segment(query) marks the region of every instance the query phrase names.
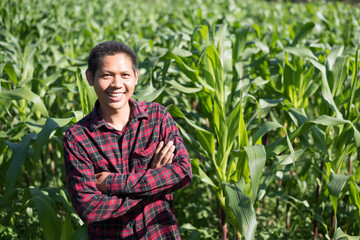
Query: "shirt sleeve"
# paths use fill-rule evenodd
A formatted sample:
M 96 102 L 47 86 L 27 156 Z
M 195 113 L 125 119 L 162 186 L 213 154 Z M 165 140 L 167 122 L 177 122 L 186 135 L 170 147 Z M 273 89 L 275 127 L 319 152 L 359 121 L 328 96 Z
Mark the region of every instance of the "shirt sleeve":
M 65 161 L 67 186 L 69 190 L 70 197 L 75 209 L 81 218 L 83 220 L 87 223 L 102 221 L 111 218 L 115 218 L 125 214 L 135 207 L 142 207 L 146 205 L 146 199 L 134 199 L 127 196 L 111 196 L 101 193 L 96 187 L 94 171 L 94 167 L 90 160 L 86 155 L 85 150 L 81 148 L 72 134 L 66 134 L 64 138 L 64 157 Z
M 129 173 L 125 174 L 121 173 L 110 173 L 107 178 L 106 181 L 107 190 L 109 195 L 128 195 L 140 197 L 141 196 L 150 196 L 155 197 L 173 192 L 188 185 L 191 181 L 192 175 L 190 158 L 176 125 L 170 114 L 167 111 L 161 123 L 160 138 L 165 139 L 165 143 L 171 140 L 173 141 L 176 148 L 173 162 L 156 169 L 148 169 L 145 171 L 137 173 Z

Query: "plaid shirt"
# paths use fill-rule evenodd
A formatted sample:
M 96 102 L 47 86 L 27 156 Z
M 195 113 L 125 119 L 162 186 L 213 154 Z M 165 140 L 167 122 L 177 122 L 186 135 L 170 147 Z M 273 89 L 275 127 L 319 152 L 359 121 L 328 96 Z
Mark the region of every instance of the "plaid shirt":
M 180 239 L 177 221 L 174 214 L 172 192 L 186 186 L 190 183 L 192 174 L 189 156 L 178 130 L 171 116 L 164 107 L 156 103 L 140 102 L 130 99 L 130 104 L 132 108 L 132 114 L 126 127 L 121 131 L 116 130 L 106 123 L 98 114 L 99 102 L 95 104 L 93 111 L 77 123 L 70 127 L 64 136 L 64 153 L 67 185 L 73 205 L 81 218 L 88 224 L 88 232 L 90 239 Z M 156 148 L 160 141 L 169 142 L 171 139 L 176 147 L 173 163 L 156 169 L 150 169 L 149 165 Z M 95 182 L 95 174 L 104 171 L 110 172 L 106 180 L 107 194 L 101 193 L 97 188 Z

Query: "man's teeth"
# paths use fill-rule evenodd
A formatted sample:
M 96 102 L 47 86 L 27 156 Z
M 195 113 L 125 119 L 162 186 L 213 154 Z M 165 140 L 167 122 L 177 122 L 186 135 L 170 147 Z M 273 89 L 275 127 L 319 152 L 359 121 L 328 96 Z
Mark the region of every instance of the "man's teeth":
M 117 97 L 122 95 L 125 93 L 108 93 L 109 96 L 113 97 Z

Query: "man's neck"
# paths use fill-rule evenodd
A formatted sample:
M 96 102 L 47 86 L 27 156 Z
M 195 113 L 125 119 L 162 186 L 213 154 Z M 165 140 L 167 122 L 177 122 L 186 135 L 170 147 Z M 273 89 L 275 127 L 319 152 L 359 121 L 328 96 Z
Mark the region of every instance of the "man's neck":
M 99 113 L 108 124 L 114 128 L 120 131 L 123 131 L 130 118 L 131 110 L 130 104 L 128 104 L 122 109 L 110 111 L 103 111 L 100 105 L 99 112 Z

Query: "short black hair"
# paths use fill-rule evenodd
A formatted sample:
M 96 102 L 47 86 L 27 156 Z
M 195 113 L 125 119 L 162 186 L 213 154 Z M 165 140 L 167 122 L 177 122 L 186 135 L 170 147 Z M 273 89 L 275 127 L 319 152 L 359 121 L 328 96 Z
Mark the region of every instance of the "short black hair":
M 120 54 L 124 54 L 131 58 L 133 71 L 136 75 L 137 67 L 137 57 L 134 51 L 129 46 L 122 42 L 118 41 L 107 41 L 100 43 L 93 48 L 90 53 L 88 60 L 88 68 L 89 70 L 92 74 L 94 76 L 97 69 L 98 68 L 99 60 L 103 60 L 101 59 L 106 56 Z

